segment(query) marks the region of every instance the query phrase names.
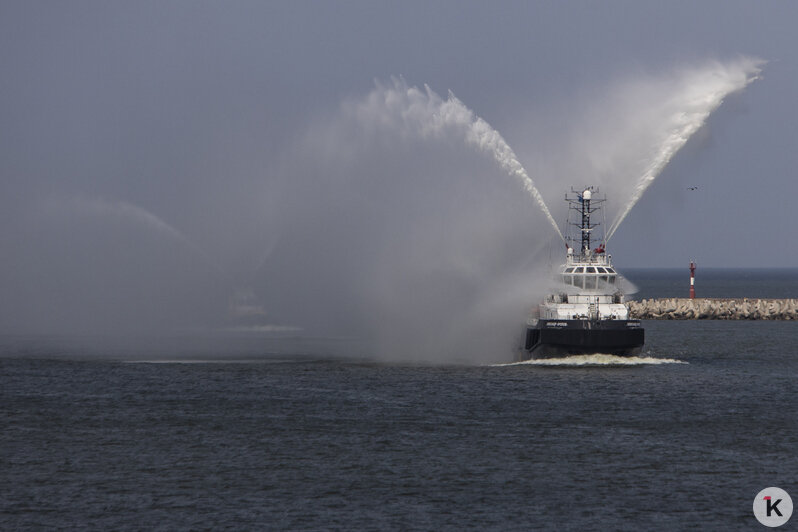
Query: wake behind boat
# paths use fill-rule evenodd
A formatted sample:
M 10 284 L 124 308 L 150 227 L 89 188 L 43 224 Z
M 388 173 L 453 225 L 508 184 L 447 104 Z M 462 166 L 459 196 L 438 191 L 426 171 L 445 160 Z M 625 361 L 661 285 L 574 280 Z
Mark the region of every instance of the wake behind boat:
M 599 212 L 605 199 L 592 198 L 599 191 L 592 186 L 566 195 L 566 200 L 569 204 L 569 227 L 578 227 L 578 237 L 566 237 L 566 262 L 558 269 L 556 289 L 546 296 L 536 312 L 528 318 L 524 350 L 519 353 L 519 360 L 599 353 L 621 356 L 632 356 L 640 353 L 644 342 L 644 331 L 639 320 L 629 318 L 629 312 L 625 304 L 619 275 L 612 265 L 612 257 L 606 251 L 606 237 L 602 237 L 597 248 L 592 249 L 591 236 L 598 223 L 591 223 L 591 216 Z M 576 252 L 571 244 L 578 243 L 580 251 Z M 578 220 L 572 222 L 574 214 Z

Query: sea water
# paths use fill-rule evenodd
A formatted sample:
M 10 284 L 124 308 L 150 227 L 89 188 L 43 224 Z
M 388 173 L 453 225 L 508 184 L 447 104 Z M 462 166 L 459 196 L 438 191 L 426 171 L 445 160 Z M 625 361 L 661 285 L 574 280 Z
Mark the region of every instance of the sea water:
M 346 530 L 368 529 L 589 530 L 751 530 L 759 527 L 752 513 L 753 497 L 764 487 L 777 486 L 798 497 L 798 346 L 798 322 L 646 321 L 646 349 L 634 363 L 595 360 L 585 363 L 448 366 L 381 364 L 332 352 L 323 340 L 244 338 L 175 340 L 105 346 L 91 339 L 18 336 L 0 337 L 0 529 L 163 530 L 187 529 Z M 716 278 L 719 295 L 762 297 L 798 297 L 797 272 L 757 270 Z M 625 272 L 646 297 L 683 295 L 685 271 Z M 697 280 L 697 292 L 712 294 L 709 270 Z

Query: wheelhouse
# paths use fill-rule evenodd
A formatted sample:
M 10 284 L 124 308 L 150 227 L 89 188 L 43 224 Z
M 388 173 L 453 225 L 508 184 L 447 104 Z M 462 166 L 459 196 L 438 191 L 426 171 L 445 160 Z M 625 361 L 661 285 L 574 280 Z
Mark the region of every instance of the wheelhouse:
M 560 281 L 566 285 L 585 290 L 595 290 L 607 287 L 615 287 L 617 278 L 617 272 L 611 266 L 594 266 L 570 266 L 566 267 L 560 277 Z

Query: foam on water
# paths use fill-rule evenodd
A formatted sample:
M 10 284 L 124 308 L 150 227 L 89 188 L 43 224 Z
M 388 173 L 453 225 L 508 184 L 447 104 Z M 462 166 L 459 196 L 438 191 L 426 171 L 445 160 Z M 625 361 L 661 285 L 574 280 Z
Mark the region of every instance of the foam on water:
M 171 358 L 169 359 L 153 359 L 131 360 L 124 360 L 120 362 L 131 364 L 222 364 L 289 364 L 296 363 L 299 359 L 289 358 L 284 358 L 280 359 L 272 358 L 235 358 L 227 359 L 223 358 L 215 359 L 191 359 Z
M 575 355 L 559 358 L 535 359 L 517 362 L 501 364 L 496 364 L 493 366 L 509 366 L 524 365 L 547 366 L 626 366 L 649 365 L 674 364 L 686 364 L 688 363 L 677 359 L 651 357 L 647 356 L 643 357 L 624 357 L 608 354 L 597 353 L 586 355 Z
M 220 329 L 220 332 L 225 333 L 278 333 L 299 332 L 303 330 L 301 327 L 290 326 L 286 325 L 264 324 L 265 325 L 237 326 L 229 327 Z

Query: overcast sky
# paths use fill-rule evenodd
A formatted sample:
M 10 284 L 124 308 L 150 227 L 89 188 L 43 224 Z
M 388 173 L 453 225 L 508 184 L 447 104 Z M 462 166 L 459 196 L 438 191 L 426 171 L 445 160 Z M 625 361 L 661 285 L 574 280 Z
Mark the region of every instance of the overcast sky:
M 316 186 L 298 190 L 286 183 L 328 171 L 330 149 L 351 159 L 329 173 L 367 172 L 372 180 L 400 180 L 410 171 L 431 176 L 421 185 L 408 181 L 408 187 L 435 187 L 435 173 L 483 173 L 498 184 L 501 172 L 490 159 L 445 143 L 438 158 L 416 145 L 394 149 L 387 135 L 376 150 L 319 140 L 318 132 L 337 138 L 336 123 L 352 129 L 344 114 L 381 84 L 400 76 L 409 87 L 427 85 L 445 100 L 449 91 L 502 134 L 552 206 L 571 185 L 592 184 L 591 175 L 557 175 L 556 159 L 571 158 L 558 140 L 581 130 L 617 86 L 716 61 L 727 62 L 743 56 L 765 60 L 760 79 L 728 98 L 662 172 L 619 228 L 610 245 L 618 267 L 683 267 L 692 259 L 706 267 L 798 267 L 798 246 L 794 245 L 793 205 L 797 197 L 798 90 L 798 4 L 791 2 L 678 1 L 658 2 L 169 2 L 38 2 L 25 0 L 0 2 L 0 242 L 3 246 L 7 318 L 28 304 L 32 316 L 50 308 L 53 321 L 61 318 L 54 299 L 76 297 L 63 284 L 83 293 L 104 267 L 119 271 L 102 282 L 116 284 L 129 275 L 118 265 L 130 262 L 122 250 L 131 245 L 138 253 L 175 255 L 136 269 L 142 279 L 114 295 L 121 298 L 142 291 L 160 292 L 166 279 L 185 284 L 167 297 L 185 298 L 193 289 L 181 262 L 202 263 L 188 277 L 221 276 L 233 284 L 258 284 L 245 276 L 285 250 L 296 236 L 282 226 L 292 208 L 334 209 Z M 533 249 L 555 234 L 538 228 L 527 237 L 508 230 L 501 234 Z M 284 252 L 281 261 L 320 262 L 310 251 Z M 397 201 L 419 201 L 408 189 L 390 189 Z M 137 224 L 170 243 L 149 243 Z M 323 239 L 334 244 L 348 226 L 340 225 Z M 479 215 L 501 208 L 503 199 L 493 198 Z M 71 268 L 90 273 L 53 279 Z M 355 179 L 353 187 L 347 197 L 367 189 Z M 387 227 L 378 236 L 391 238 Z M 43 290 L 42 279 L 54 284 Z

